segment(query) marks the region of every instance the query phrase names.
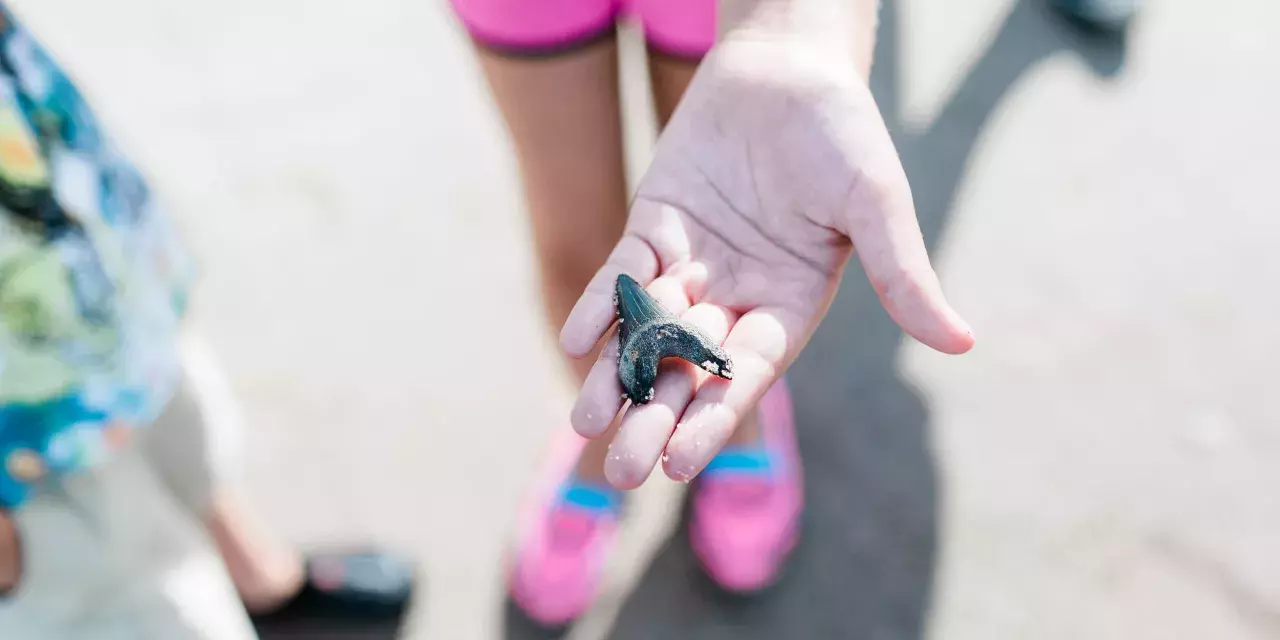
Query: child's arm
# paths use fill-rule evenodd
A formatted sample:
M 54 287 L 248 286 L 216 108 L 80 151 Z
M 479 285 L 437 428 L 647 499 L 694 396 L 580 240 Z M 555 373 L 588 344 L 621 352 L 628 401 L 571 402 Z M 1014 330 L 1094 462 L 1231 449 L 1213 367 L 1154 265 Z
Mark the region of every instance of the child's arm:
M 663 134 L 632 204 L 625 235 L 577 303 L 561 332 L 561 344 L 570 355 L 584 357 L 614 324 L 614 284 L 621 272 L 631 276 L 668 308 L 724 347 L 734 378 L 705 378 L 691 365 L 666 367 L 657 377 L 651 403 L 626 412 L 606 464 L 609 478 L 644 478 L 660 455 L 667 475 L 684 481 L 699 473 L 724 444 L 738 424 L 798 356 L 831 304 L 848 260 L 856 254 L 889 316 L 912 336 L 943 353 L 964 353 L 975 341 L 966 324 L 948 304 L 926 253 L 906 175 L 867 83 L 874 43 L 875 0 L 721 0 L 721 39 L 703 61 Z M 588 375 L 571 416 L 574 428 L 585 437 L 601 437 L 623 405 L 617 350 L 611 347 Z

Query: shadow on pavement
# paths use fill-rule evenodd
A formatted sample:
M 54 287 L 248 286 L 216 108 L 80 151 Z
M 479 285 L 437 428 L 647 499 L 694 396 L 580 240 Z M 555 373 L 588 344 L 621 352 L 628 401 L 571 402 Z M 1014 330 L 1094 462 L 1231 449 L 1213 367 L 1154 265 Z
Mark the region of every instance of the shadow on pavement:
M 663 547 L 623 607 L 609 637 L 616 640 L 687 638 L 736 640 L 790 638 L 916 639 L 924 636 L 931 597 L 938 535 L 938 482 L 929 445 L 930 412 L 918 394 L 896 375 L 895 362 L 903 336 L 883 311 L 855 260 L 837 299 L 810 347 L 789 372 L 806 466 L 807 511 L 802 542 L 778 585 L 749 599 L 724 594 L 702 575 L 681 528 Z M 895 140 L 912 183 L 922 229 L 931 251 L 938 245 L 973 145 L 1005 93 L 1024 73 L 1045 58 L 1068 50 L 1077 53 L 1100 77 L 1116 76 L 1124 66 L 1123 38 L 1090 35 L 1057 18 L 1040 0 L 1023 0 L 1014 7 L 984 53 L 929 129 L 913 132 L 906 128 L 900 116 L 898 11 L 891 1 L 883 8 L 872 87 Z M 552 638 L 519 621 L 519 615 L 508 615 L 507 638 Z

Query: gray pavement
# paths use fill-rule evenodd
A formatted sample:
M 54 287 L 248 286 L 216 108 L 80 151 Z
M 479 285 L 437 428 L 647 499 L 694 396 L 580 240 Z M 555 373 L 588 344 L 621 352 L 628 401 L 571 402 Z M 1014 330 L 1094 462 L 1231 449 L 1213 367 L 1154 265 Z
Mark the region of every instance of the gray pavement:
M 957 359 L 902 341 L 855 270 L 810 350 L 792 370 L 810 490 L 805 540 L 780 586 L 755 600 L 728 599 L 699 576 L 679 528 L 680 488 L 657 476 L 643 489 L 605 598 L 572 635 L 578 638 L 1134 639 L 1280 638 L 1280 416 L 1271 387 L 1279 380 L 1280 209 L 1273 188 L 1280 169 L 1280 5 L 1270 0 L 1154 1 L 1124 42 L 1082 36 L 1029 0 L 911 0 L 886 7 L 874 85 L 911 177 L 927 238 L 949 294 L 980 336 L 977 350 Z M 537 636 L 504 606 L 500 569 L 517 498 L 549 433 L 566 427 L 567 385 L 555 375 L 552 344 L 540 320 L 513 159 L 468 51 L 443 2 L 27 0 L 14 3 L 80 79 L 87 93 L 171 199 L 207 264 L 199 313 L 253 419 L 247 474 L 253 500 L 285 536 L 312 545 L 373 536 L 421 553 L 430 576 L 412 636 L 453 639 Z M 633 169 L 641 171 L 648 153 L 642 78 L 633 55 L 627 61 Z M 493 370 L 547 367 L 530 386 L 507 388 Z

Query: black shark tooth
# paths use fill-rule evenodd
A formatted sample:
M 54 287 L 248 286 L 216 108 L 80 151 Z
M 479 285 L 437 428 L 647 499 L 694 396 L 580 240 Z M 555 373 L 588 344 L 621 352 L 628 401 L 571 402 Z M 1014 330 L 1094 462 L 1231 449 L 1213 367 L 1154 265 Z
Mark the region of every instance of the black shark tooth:
M 620 351 L 618 365 L 619 379 L 627 397 L 635 404 L 646 404 L 652 399 L 660 360 L 671 357 L 683 359 L 713 374 L 726 379 L 732 379 L 732 361 L 722 347 L 692 325 L 680 319 L 663 307 L 630 276 L 623 274 L 617 278 L 615 290 L 615 303 L 619 324 Z

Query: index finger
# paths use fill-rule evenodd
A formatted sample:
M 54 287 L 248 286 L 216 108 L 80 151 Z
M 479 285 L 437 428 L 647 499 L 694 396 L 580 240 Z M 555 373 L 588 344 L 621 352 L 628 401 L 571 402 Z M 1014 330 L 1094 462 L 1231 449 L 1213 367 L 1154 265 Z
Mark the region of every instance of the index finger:
M 648 286 L 657 276 L 659 265 L 658 257 L 648 242 L 633 234 L 628 234 L 621 239 L 605 263 L 596 273 L 571 311 L 560 333 L 561 348 L 573 358 L 580 358 L 589 354 L 613 323 L 615 318 L 614 289 L 618 276 L 624 273 L 632 277 L 642 286 Z

